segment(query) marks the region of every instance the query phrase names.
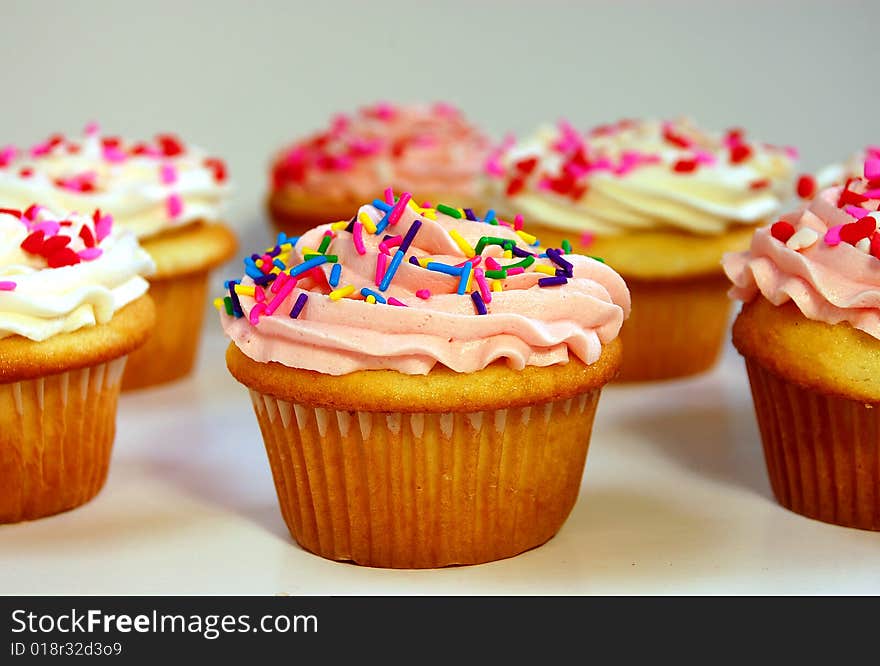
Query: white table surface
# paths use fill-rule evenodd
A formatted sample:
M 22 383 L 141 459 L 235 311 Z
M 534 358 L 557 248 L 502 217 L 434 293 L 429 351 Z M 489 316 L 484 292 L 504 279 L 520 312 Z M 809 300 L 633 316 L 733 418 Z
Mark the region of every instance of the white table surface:
M 579 500 L 561 532 L 546 545 L 508 560 L 478 566 L 422 571 L 379 570 L 328 561 L 303 551 L 290 538 L 279 510 L 263 445 L 247 394 L 227 373 L 223 359 L 224 342 L 214 316 L 209 316 L 198 370 L 192 378 L 172 386 L 126 395 L 121 399 L 113 461 L 106 486 L 96 499 L 75 511 L 29 523 L 0 526 L 0 594 L 705 594 L 880 593 L 880 534 L 832 526 L 795 515 L 775 504 L 768 484 L 744 368 L 730 347 L 717 370 L 700 378 L 635 388 L 607 387 L 601 399 Z

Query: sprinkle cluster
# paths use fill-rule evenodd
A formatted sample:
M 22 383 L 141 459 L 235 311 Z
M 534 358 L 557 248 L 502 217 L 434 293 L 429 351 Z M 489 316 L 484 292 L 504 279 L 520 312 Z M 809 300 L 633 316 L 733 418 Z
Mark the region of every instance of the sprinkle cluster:
M 590 177 L 599 173 L 622 177 L 647 166 L 665 165 L 671 172 L 682 175 L 693 174 L 702 168 L 723 162 L 732 165 L 747 163 L 755 157 L 756 146 L 746 140 L 744 131 L 738 128 L 727 131 L 721 139 L 707 135 L 682 122 L 664 121 L 657 129 L 658 136 L 653 136 L 653 125 L 625 118 L 617 123 L 598 126 L 582 134 L 566 121 L 559 121 L 550 149 L 555 158 L 550 169 L 537 156 L 527 155 L 517 159 L 511 157 L 516 141 L 511 135 L 489 156 L 485 168 L 487 175 L 503 182 L 507 196 L 516 196 L 530 184 L 536 188 L 578 201 L 588 192 Z M 637 142 L 646 146 L 646 150 L 609 148 L 608 139 L 624 133 L 642 136 Z M 797 156 L 794 149 L 761 144 L 760 149 L 793 157 Z M 749 183 L 750 189 L 759 190 L 771 186 L 769 179 L 763 178 Z
M 240 279 L 225 282 L 228 295 L 214 300 L 215 307 L 237 318 L 244 316 L 239 297 L 245 294 L 256 301 L 249 313 L 250 322 L 257 326 L 261 317 L 274 315 L 297 286 L 305 290 L 297 296 L 288 314 L 292 319 L 302 316 L 311 293 L 325 295 L 331 302 L 346 299 L 360 300 L 372 304 L 406 307 L 411 305 L 386 294 L 404 260 L 424 270 L 448 276 L 451 291 L 471 301 L 475 315 L 488 315 L 493 294 L 504 290 L 504 281 L 510 277 L 528 272 L 542 274 L 537 282 L 539 287 L 546 288 L 566 284 L 573 275 L 573 266 L 564 256 L 571 251 L 571 244 L 565 241 L 562 248 L 550 248 L 541 253 L 539 241 L 523 229 L 523 218 L 519 215 L 511 222 L 501 219 L 491 209 L 480 219 L 471 208 L 458 208 L 442 204 L 432 208 L 430 204 L 416 205 L 408 191 L 397 197 L 389 187 L 381 199 L 375 199 L 371 205 L 383 214 L 377 222 L 363 210 L 353 218 L 331 224 L 316 248 L 302 248 L 303 262 L 290 264 L 293 248 L 299 239 L 279 234 L 276 245 L 244 259 L 245 274 L 254 280 L 252 285 L 241 284 Z M 431 256 L 417 256 L 409 251 L 423 225 L 422 219 L 436 220 L 438 215 L 484 223 L 488 227 L 507 227 L 535 251 L 526 250 L 511 239 L 488 233 L 473 246 L 453 228 L 447 231 L 466 259 L 456 264 L 445 263 Z M 343 268 L 333 250 L 337 243 L 351 243 L 358 255 L 366 255 L 364 239 L 368 234 L 380 237 L 374 278 L 369 285 L 347 284 Z M 414 220 L 406 230 L 396 228 L 406 207 L 422 218 Z M 497 259 L 482 253 L 490 246 L 499 246 L 503 255 Z M 422 301 L 433 297 L 429 289 L 418 289 L 414 295 Z M 333 264 L 328 277 L 322 268 L 326 264 Z
M 175 135 L 167 133 L 159 134 L 151 141 L 129 142 L 117 136 L 102 135 L 98 125 L 93 123 L 85 127 L 85 138 L 81 140 L 71 139 L 58 132 L 27 150 L 20 150 L 13 146 L 0 147 L 0 169 L 17 168 L 17 176 L 26 179 L 33 178 L 37 172 L 43 171 L 42 162 L 66 156 L 88 155 L 90 159 L 96 159 L 96 163 L 82 170 L 51 177 L 49 182 L 56 187 L 71 192 L 87 194 L 103 190 L 101 176 L 95 167 L 117 168 L 133 160 L 153 162 L 157 181 L 169 190 L 165 203 L 168 216 L 174 220 L 183 214 L 183 200 L 180 194 L 174 191 L 174 186 L 178 179 L 178 168 L 174 161 L 189 155 L 187 146 Z M 224 161 L 215 157 L 205 157 L 200 164 L 211 173 L 215 182 L 221 184 L 227 181 L 227 168 Z
M 825 244 L 833 247 L 845 242 L 880 260 L 880 232 L 876 229 L 880 216 L 880 154 L 868 156 L 864 163 L 863 178 L 849 178 L 843 186 L 836 202 L 837 207 L 851 217 L 854 221 L 829 228 L 821 239 Z M 784 220 L 779 220 L 771 226 L 771 236 L 797 251 L 813 246 L 819 239 L 820 235 L 812 229 L 805 227 L 796 230 L 792 224 Z
M 76 216 L 76 220 L 68 219 L 53 219 L 43 207 L 35 204 L 23 211 L 0 207 L 0 214 L 10 215 L 16 218 L 26 227 L 28 234 L 20 245 L 21 249 L 29 255 L 42 258 L 48 268 L 58 268 L 95 260 L 104 253 L 99 244 L 111 233 L 113 222 L 112 217 L 96 209 L 90 218 Z M 15 282 L 3 281 L 0 285 L 0 290 L 12 291 L 15 287 Z
M 460 110 L 444 103 L 435 103 L 423 111 L 410 107 L 405 108 L 382 102 L 362 109 L 352 116 L 340 114 L 333 119 L 329 128 L 315 134 L 285 150 L 272 167 L 272 177 L 275 189 L 290 184 L 303 184 L 312 172 L 346 172 L 352 170 L 359 161 L 379 156 L 397 160 L 412 150 L 432 147 L 439 139 L 436 133 L 461 133 L 460 139 L 471 130 L 466 126 Z M 391 131 L 390 127 L 402 113 L 425 115 L 415 118 L 414 126 L 402 132 Z

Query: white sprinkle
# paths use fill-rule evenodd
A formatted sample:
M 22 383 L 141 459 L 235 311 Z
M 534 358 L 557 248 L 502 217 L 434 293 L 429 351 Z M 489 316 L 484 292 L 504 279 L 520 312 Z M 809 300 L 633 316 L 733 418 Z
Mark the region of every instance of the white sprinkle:
M 803 227 L 793 234 L 786 243 L 786 246 L 791 249 L 797 251 L 805 249 L 813 245 L 818 240 L 819 236 L 817 232 L 808 227 Z
M 870 247 L 871 245 L 870 238 L 864 238 L 860 240 L 855 244 L 856 248 L 866 253 L 870 253 Z

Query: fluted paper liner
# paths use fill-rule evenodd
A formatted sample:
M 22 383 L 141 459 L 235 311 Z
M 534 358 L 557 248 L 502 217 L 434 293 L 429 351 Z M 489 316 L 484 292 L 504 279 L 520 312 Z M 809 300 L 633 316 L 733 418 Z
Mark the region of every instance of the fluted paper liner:
M 622 367 L 616 381 L 646 381 L 688 376 L 707 370 L 715 364 L 725 339 L 731 305 L 726 293 L 730 285 L 725 276 L 709 276 L 678 281 L 660 280 L 652 282 L 626 279 L 632 298 L 632 313 L 623 325 L 620 334 L 624 349 Z
M 131 353 L 124 373 L 122 385 L 123 390 L 138 389 L 174 381 L 190 374 L 195 362 L 204 318 L 204 308 L 202 304 L 206 301 L 209 270 L 167 279 L 151 280 L 149 292 L 156 308 L 156 325 L 145 344 Z
M 85 503 L 98 493 L 106 479 L 115 431 L 116 408 L 125 356 L 106 363 L 31 380 L 0 384 L 0 516 L 0 524 L 38 518 L 70 509 Z
M 824 522 L 870 530 L 880 530 L 880 403 L 871 404 L 827 395 L 787 382 L 747 357 L 746 362 L 771 485 L 779 504 L 795 512 Z
M 339 411 L 293 404 L 250 390 L 254 408 L 262 431 L 284 519 L 294 539 L 307 550 L 327 558 L 378 567 L 423 568 L 479 563 L 510 557 L 548 541 L 561 527 L 577 498 L 599 393 L 598 389 L 575 398 L 529 407 L 470 413 L 414 414 Z

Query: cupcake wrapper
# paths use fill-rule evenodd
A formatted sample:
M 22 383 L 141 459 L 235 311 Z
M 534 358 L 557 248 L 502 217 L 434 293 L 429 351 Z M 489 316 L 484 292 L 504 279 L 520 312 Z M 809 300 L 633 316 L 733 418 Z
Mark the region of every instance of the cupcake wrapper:
M 616 381 L 647 381 L 689 376 L 709 369 L 714 365 L 720 353 L 728 325 L 731 303 L 726 294 L 730 284 L 724 277 L 710 276 L 691 280 L 646 282 L 637 280 L 627 280 L 632 299 L 632 314 L 622 327 L 620 335 L 624 350 L 622 368 Z
M 0 385 L 0 520 L 0 524 L 38 518 L 70 509 L 85 503 L 97 494 L 105 482 L 115 430 L 116 408 L 125 356 L 106 363 L 36 379 Z
M 470 413 L 416 414 L 335 411 L 295 404 L 250 391 L 264 439 L 284 519 L 294 539 L 307 550 L 330 559 L 353 561 L 362 565 L 399 568 L 426 568 L 485 562 L 509 557 L 544 543 L 558 531 L 576 502 L 600 389 L 572 399 L 528 407 Z
M 156 309 L 156 325 L 145 344 L 131 353 L 123 376 L 122 389 L 129 390 L 148 387 L 173 381 L 188 375 L 194 366 L 204 318 L 203 304 L 207 297 L 207 287 L 209 272 L 203 271 L 169 279 L 161 279 L 150 282 L 149 294 L 152 298 Z
M 767 370 L 756 361 L 746 358 L 746 362 L 771 485 L 778 502 L 792 511 L 824 522 L 870 530 L 880 530 L 880 404 L 869 404 L 825 395 L 790 383 Z

